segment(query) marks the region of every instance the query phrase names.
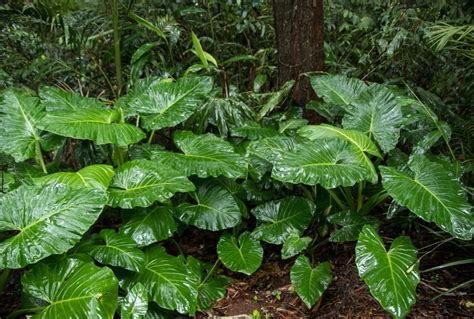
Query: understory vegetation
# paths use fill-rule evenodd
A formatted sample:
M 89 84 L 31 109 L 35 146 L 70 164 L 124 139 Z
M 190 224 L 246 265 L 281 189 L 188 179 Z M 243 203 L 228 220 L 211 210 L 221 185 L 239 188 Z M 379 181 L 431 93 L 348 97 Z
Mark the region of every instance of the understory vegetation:
M 86 0 L 10 0 L 0 6 L 0 152 L 1 185 L 0 202 L 0 298 L 19 279 L 21 306 L 0 310 L 9 319 L 31 314 L 35 318 L 168 318 L 202 315 L 224 297 L 235 276 L 253 276 L 267 260 L 269 251 L 277 251 L 280 263 L 289 264 L 292 289 L 308 310 L 319 305 L 326 290 L 336 282 L 333 265 L 317 253 L 326 245 L 354 244 L 353 262 L 375 301 L 393 318 L 406 318 L 417 300 L 417 288 L 426 272 L 472 267 L 474 250 L 473 175 L 474 26 L 472 19 L 474 8 L 468 1 L 337 0 L 324 2 L 326 71 L 305 74 L 318 98 L 301 107 L 292 101 L 293 80 L 277 88 L 277 55 L 271 2 L 260 0 L 162 0 L 98 1 Z M 193 235 L 196 245 L 210 245 L 204 240 L 210 232 L 218 238 L 211 255 L 203 258 L 185 252 L 179 240 Z M 447 243 L 460 251 L 463 257 L 424 268 L 423 259 Z M 435 297 L 440 303 L 444 294 L 470 291 L 474 279 L 454 282 Z M 316 111 L 322 123 L 311 123 L 304 110 Z M 426 247 L 415 247 L 416 237 L 430 238 Z M 381 229 L 389 229 L 393 237 L 386 236 Z

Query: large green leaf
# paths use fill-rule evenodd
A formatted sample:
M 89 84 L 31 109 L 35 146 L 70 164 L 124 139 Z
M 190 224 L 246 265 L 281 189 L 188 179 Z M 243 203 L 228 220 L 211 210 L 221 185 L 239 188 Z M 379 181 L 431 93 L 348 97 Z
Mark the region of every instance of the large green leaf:
M 428 222 L 434 222 L 443 230 L 450 233 L 454 237 L 466 240 L 471 240 L 474 233 L 474 217 L 472 213 L 472 206 L 466 201 L 464 192 L 455 174 L 441 164 L 430 162 L 427 158 L 416 156 L 409 165 L 411 172 L 403 172 L 390 167 L 380 167 L 383 185 L 389 194 L 400 204 L 407 207 L 414 213 Z
M 192 191 L 196 188 L 187 178 L 176 171 L 166 166 L 161 165 L 155 162 L 146 160 L 135 160 L 127 162 L 117 169 L 108 191 L 109 197 L 109 205 L 114 207 L 131 208 L 138 206 L 143 207 L 147 207 L 158 201 L 162 202 L 167 200 L 177 192 L 187 192 Z
M 172 236 L 177 229 L 177 225 L 175 220 L 169 207 L 147 207 L 149 208 L 136 209 L 130 213 L 131 217 L 122 226 L 121 231 L 126 234 L 132 237 L 133 240 L 140 246 L 146 246 L 159 241 L 167 239 Z
M 45 115 L 45 111 L 44 106 L 39 103 L 39 99 L 28 92 L 13 90 L 8 90 L 3 92 L 0 98 L 0 151 L 12 156 L 18 163 L 27 159 L 34 158 L 37 153 L 37 149 L 41 140 L 41 132 L 38 127 L 38 124 Z
M 6 239 L 0 241 L 0 268 L 20 268 L 38 261 L 50 255 L 64 253 L 80 240 L 83 234 L 92 226 L 99 216 L 106 201 L 105 193 L 94 189 L 73 189 L 60 184 L 55 184 L 44 187 L 22 186 L 12 192 L 0 197 L 0 232 L 9 232 Z
M 332 274 L 330 262 L 324 262 L 313 268 L 309 260 L 306 256 L 299 256 L 296 260 L 294 265 L 292 266 L 290 274 L 292 284 L 299 297 L 301 298 L 308 308 L 311 308 L 321 297 L 324 292 L 332 281 Z
M 208 265 L 190 256 L 187 260 L 188 266 L 191 270 L 199 279 L 199 284 L 197 288 L 198 292 L 197 302 L 198 310 L 203 311 L 212 308 L 215 302 L 220 299 L 224 297 L 226 293 L 226 286 L 228 282 L 227 278 L 223 276 L 218 276 L 214 273 L 210 273 L 213 269 Z
M 78 189 L 90 187 L 106 190 L 110 183 L 114 174 L 113 166 L 101 164 L 95 164 L 83 168 L 76 172 L 60 172 L 40 177 L 34 179 L 35 184 L 40 185 L 45 185 L 55 183 L 59 183 L 67 185 L 74 189 Z
M 39 126 L 46 131 L 70 138 L 90 140 L 99 145 L 106 144 L 115 144 L 124 146 L 135 143 L 143 139 L 145 135 L 141 129 L 135 126 L 121 122 L 122 114 L 120 110 L 100 109 L 76 109 L 74 110 L 59 110 L 50 112 L 44 117 Z
M 299 197 L 286 197 L 286 198 L 265 203 L 256 207 L 252 210 L 252 214 L 257 218 L 257 226 L 251 236 L 273 244 L 282 244 L 291 235 L 295 233 L 301 235 L 308 226 L 313 216 L 315 209 L 315 205 L 307 199 Z
M 218 242 L 217 249 L 218 257 L 227 268 L 233 271 L 250 275 L 256 271 L 261 265 L 263 258 L 263 248 L 258 240 L 252 238 L 249 232 L 245 232 L 240 235 L 238 239 L 236 237 L 229 234 L 223 234 Z
M 35 266 L 22 277 L 22 283 L 24 292 L 29 296 L 41 300 L 41 305 L 45 306 L 34 318 L 50 319 L 65 318 L 86 318 L 109 319 L 113 317 L 117 306 L 118 282 L 111 270 L 107 268 L 100 268 L 96 266 L 91 262 L 85 262 L 78 259 L 68 258 L 54 263 L 41 263 Z
M 297 234 L 292 234 L 288 236 L 288 237 L 283 244 L 281 251 L 282 260 L 283 259 L 288 259 L 300 253 L 307 248 L 310 243 L 312 242 L 312 238 L 310 237 L 301 237 L 296 233 Z
M 420 280 L 416 249 L 412 244 L 409 238 L 404 236 L 400 237 L 393 241 L 388 253 L 383 242 L 371 225 L 365 225 L 359 236 L 358 242 L 356 246 L 356 264 L 361 277 L 369 287 L 371 293 L 383 307 L 387 311 L 393 316 L 397 318 L 404 318 L 410 311 L 411 307 L 416 301 L 416 287 Z
M 176 212 L 179 219 L 187 224 L 193 225 L 199 228 L 209 230 L 215 231 L 233 227 L 240 223 L 241 217 L 241 212 L 238 204 L 231 193 L 224 187 L 212 181 L 205 181 L 199 185 L 197 190 L 193 196 L 196 204 L 184 203 L 177 207 Z
M 41 102 L 45 107 L 48 112 L 57 111 L 57 110 L 70 111 L 83 108 L 82 109 L 86 108 L 93 109 L 104 109 L 105 105 L 98 100 L 94 98 L 88 97 L 84 97 L 77 93 L 60 89 L 58 88 L 45 86 L 40 88 L 39 93 L 40 99 L 41 97 Z
M 231 136 L 237 137 L 241 137 L 246 138 L 250 140 L 256 140 L 277 135 L 277 131 L 270 127 L 262 127 L 259 123 L 255 122 L 249 122 L 244 125 L 239 127 L 233 128 L 231 131 Z
M 400 133 L 400 128 L 403 120 L 401 108 L 397 102 L 395 96 L 386 88 L 380 85 L 372 84 L 368 90 L 363 92 L 357 100 L 347 107 L 347 112 L 343 119 L 343 127 L 347 129 L 352 129 L 360 131 L 374 138 L 380 146 L 383 151 L 387 152 L 393 149 L 396 145 L 398 141 Z
M 145 287 L 141 283 L 137 283 L 129 290 L 126 296 L 122 302 L 121 309 L 121 319 L 140 319 L 144 318 L 148 310 L 148 293 Z
M 370 173 L 372 182 L 377 183 L 378 175 L 372 162 L 369 157 L 364 153 L 367 153 L 382 158 L 379 150 L 372 140 L 362 132 L 354 130 L 346 130 L 325 124 L 319 125 L 311 125 L 305 126 L 298 130 L 298 134 L 311 140 L 317 140 L 325 138 L 339 138 L 348 141 L 353 146 L 354 152 L 358 157 L 360 162 Z
M 277 136 L 273 137 L 270 137 L 257 140 L 250 143 L 247 148 L 247 152 L 251 155 L 253 155 L 266 160 L 267 161 L 272 162 L 281 157 L 286 153 L 293 150 L 296 146 L 297 142 L 294 138 L 285 136 Z
M 261 120 L 264 117 L 279 105 L 288 95 L 291 91 L 295 83 L 295 81 L 294 80 L 290 80 L 285 83 L 281 88 L 281 89 L 275 92 L 264 94 L 269 96 L 268 100 L 266 102 L 262 107 L 259 112 L 257 116 L 257 120 Z
M 310 76 L 310 82 L 317 95 L 323 98 L 325 102 L 341 106 L 348 105 L 353 101 L 358 98 L 359 95 L 367 89 L 367 87 L 364 82 L 358 79 L 348 77 L 341 75 L 333 75 L 321 74 L 319 75 L 314 75 Z
M 133 101 L 133 109 L 143 115 L 143 127 L 148 130 L 155 130 L 167 127 L 172 127 L 188 119 L 203 103 L 206 96 L 212 89 L 213 85 L 212 78 L 208 77 L 186 77 L 178 79 L 176 82 L 163 81 L 154 83 L 141 95 Z
M 361 231 L 364 225 L 368 224 L 374 227 L 378 227 L 380 223 L 378 219 L 372 216 L 367 215 L 357 214 L 349 211 L 347 212 L 341 212 L 331 215 L 327 218 L 330 223 L 335 224 L 342 226 L 342 227 L 332 232 L 329 239 L 330 241 L 337 242 L 355 241 L 358 239 L 360 231 Z
M 255 119 L 255 113 L 248 105 L 234 97 L 228 98 L 212 98 L 207 101 L 189 120 L 195 128 L 202 132 L 204 132 L 209 124 L 216 126 L 221 136 L 226 137 L 232 128 L 241 127 L 246 123 Z
M 294 150 L 281 154 L 281 158 L 276 158 L 273 162 L 272 178 L 282 181 L 297 184 L 301 183 L 309 185 L 321 184 L 325 189 L 330 189 L 340 186 L 351 186 L 358 182 L 368 179 L 372 179 L 372 175 L 368 169 L 360 163 L 360 156 L 347 141 L 340 139 L 323 139 L 316 142 L 297 144 Z
M 198 278 L 194 275 L 184 262 L 182 258 L 173 256 L 167 254 L 164 248 L 159 246 L 153 246 L 146 250 L 146 258 L 143 270 L 137 276 L 137 281 L 142 283 L 146 288 L 152 300 L 156 302 L 160 307 L 171 310 L 175 310 L 183 314 L 193 314 L 196 308 L 197 288 L 199 284 Z
M 123 234 L 117 234 L 113 229 L 104 229 L 100 232 L 100 236 L 104 243 L 91 246 L 89 253 L 94 259 L 101 263 L 117 267 L 121 267 L 133 271 L 139 271 L 143 266 L 145 257 L 143 252 L 139 249 L 133 239 Z
M 157 151 L 153 152 L 152 159 L 160 163 L 168 165 L 187 176 L 193 175 L 197 175 L 202 178 L 210 176 L 216 177 L 222 175 L 231 178 L 236 178 L 244 176 L 247 170 L 247 163 L 244 157 L 235 152 L 233 146 L 228 142 L 210 133 L 198 135 L 188 131 L 180 131 L 175 133 L 174 140 L 179 149 L 183 151 L 184 154 L 162 151 Z

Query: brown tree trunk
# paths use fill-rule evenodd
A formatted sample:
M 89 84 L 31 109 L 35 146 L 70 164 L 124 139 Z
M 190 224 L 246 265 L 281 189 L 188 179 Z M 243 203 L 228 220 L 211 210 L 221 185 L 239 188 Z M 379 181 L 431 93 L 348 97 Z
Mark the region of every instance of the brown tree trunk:
M 324 29 L 323 0 L 273 0 L 273 9 L 277 42 L 278 56 L 278 85 L 280 86 L 285 82 L 292 79 L 297 81 L 293 91 L 293 99 L 299 104 L 303 106 L 309 101 L 316 98 L 316 96 L 310 84 L 309 80 L 303 73 L 314 71 L 324 71 Z

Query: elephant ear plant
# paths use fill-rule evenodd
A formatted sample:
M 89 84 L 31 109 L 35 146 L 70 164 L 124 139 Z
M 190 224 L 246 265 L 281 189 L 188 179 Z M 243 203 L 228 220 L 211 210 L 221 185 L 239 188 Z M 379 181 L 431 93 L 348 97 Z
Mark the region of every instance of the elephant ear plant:
M 224 297 L 229 279 L 223 273 L 239 272 L 251 276 L 264 261 L 264 248 L 270 245 L 281 245 L 281 257 L 293 263 L 291 278 L 294 290 L 309 309 L 317 303 L 333 280 L 331 263 L 315 259 L 314 251 L 327 235 L 332 242 L 356 241 L 355 260 L 359 274 L 382 307 L 395 318 L 405 318 L 416 301 L 416 288 L 420 280 L 419 262 L 416 249 L 407 235 L 396 238 L 388 249 L 377 231 L 386 202 L 406 207 L 413 214 L 460 240 L 472 240 L 474 225 L 472 207 L 467 201 L 456 160 L 431 154 L 430 149 L 438 143 L 449 141 L 449 129 L 420 100 L 401 94 L 401 90 L 340 76 L 321 74 L 311 76 L 311 83 L 323 100 L 309 105 L 328 119 L 329 124 L 307 125 L 299 112 L 278 110 L 277 106 L 291 90 L 292 81 L 275 93 L 219 97 L 211 77 L 188 76 L 175 80 L 141 80 L 113 105 L 56 88 L 42 87 L 37 95 L 32 91 L 11 89 L 2 92 L 0 102 L 0 150 L 3 158 L 12 157 L 4 178 L 8 183 L 0 197 L 0 264 L 3 279 L 11 269 L 22 269 L 23 308 L 10 315 L 32 314 L 36 318 L 138 318 L 175 317 L 177 313 L 190 315 L 212 308 L 215 301 Z M 173 256 L 166 248 L 168 241 L 177 244 L 176 238 L 198 230 L 219 232 L 214 265 L 182 253 Z M 412 153 L 403 153 L 396 145 L 421 126 L 429 137 L 412 146 Z M 76 159 L 75 154 L 90 154 Z

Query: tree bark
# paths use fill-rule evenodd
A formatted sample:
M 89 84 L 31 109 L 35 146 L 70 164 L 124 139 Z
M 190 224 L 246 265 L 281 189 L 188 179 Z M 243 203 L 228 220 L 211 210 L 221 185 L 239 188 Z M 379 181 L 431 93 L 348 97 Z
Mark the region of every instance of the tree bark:
M 324 71 L 324 27 L 323 0 L 273 0 L 273 9 L 277 42 L 278 56 L 278 85 L 280 86 L 287 81 L 293 79 L 297 81 L 293 90 L 293 99 L 300 105 L 304 106 L 307 102 L 316 98 L 316 95 L 311 87 L 308 77 L 304 76 L 303 73 L 314 71 Z

